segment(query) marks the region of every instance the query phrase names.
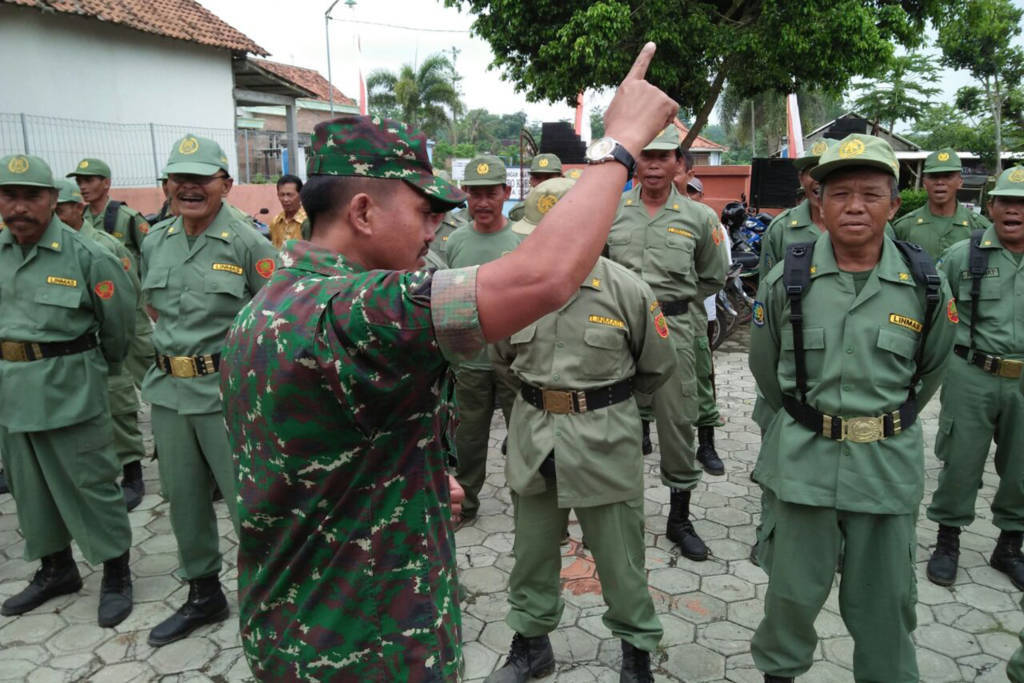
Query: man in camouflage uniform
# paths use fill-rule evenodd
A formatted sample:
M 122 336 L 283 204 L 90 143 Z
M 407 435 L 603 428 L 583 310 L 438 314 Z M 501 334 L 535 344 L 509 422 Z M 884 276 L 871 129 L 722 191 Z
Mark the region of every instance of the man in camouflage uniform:
M 531 189 L 550 179 L 562 177 L 562 166 L 561 161 L 556 155 L 549 153 L 541 153 L 532 158 L 529 179 L 529 185 Z M 518 221 L 522 219 L 525 213 L 525 198 L 510 209 L 508 216 L 511 221 Z
M 489 340 L 501 339 L 563 305 L 592 269 L 605 238 L 618 191 L 628 174 L 617 162 L 596 165 L 576 187 L 581 199 L 553 209 L 528 241 L 530 247 L 477 267 L 418 271 L 441 214 L 464 199 L 463 193 L 431 174 L 424 137 L 396 121 L 349 116 L 316 126 L 303 202 L 313 226 L 312 242 L 291 243 L 281 255 L 281 269 L 237 318 L 228 339 L 221 373 L 228 426 L 239 464 L 241 522 L 239 576 L 242 642 L 254 675 L 261 680 L 450 681 L 460 676 L 461 628 L 453 535 L 448 525 L 446 465 L 440 443 L 438 387 L 451 359 L 475 356 Z M 648 44 L 606 114 L 606 130 L 634 155 L 676 111 L 676 104 L 642 79 L 654 47 Z

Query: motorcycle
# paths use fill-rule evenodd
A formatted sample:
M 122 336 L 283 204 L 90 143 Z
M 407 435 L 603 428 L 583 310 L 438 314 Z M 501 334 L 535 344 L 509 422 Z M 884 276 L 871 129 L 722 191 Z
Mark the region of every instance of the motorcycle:
M 773 218 L 770 214 L 754 210 L 748 207 L 745 194 L 741 194 L 741 200 L 727 203 L 721 214 L 721 221 L 728 231 L 735 252 L 738 245 L 749 247 L 749 251 L 759 256 L 762 236 Z
M 725 285 L 716 296 L 716 320 L 709 323 L 709 345 L 712 350 L 717 349 L 741 324 L 745 324 L 751 320 L 754 300 L 747 292 L 742 276 L 745 266 L 742 262 L 734 261 L 727 273 Z

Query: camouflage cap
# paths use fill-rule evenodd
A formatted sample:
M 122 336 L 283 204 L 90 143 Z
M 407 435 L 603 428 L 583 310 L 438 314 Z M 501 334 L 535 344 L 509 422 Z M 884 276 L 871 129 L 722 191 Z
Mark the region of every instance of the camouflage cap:
M 427 142 L 424 135 L 403 123 L 391 119 L 357 115 L 346 115 L 317 125 L 314 130 L 307 166 L 309 175 L 354 176 L 401 180 L 426 197 L 439 212 L 444 212 L 462 204 L 466 198 L 464 193 L 442 177 L 435 176 L 427 154 Z
M 530 169 L 531 174 L 555 174 L 560 175 L 562 172 L 562 166 L 561 161 L 557 155 L 549 153 L 543 153 L 533 157 Z
M 830 147 L 821 156 L 818 164 L 809 172 L 815 180 L 821 181 L 834 172 L 841 169 L 860 166 L 878 169 L 899 178 L 899 163 L 892 148 L 884 139 L 874 136 L 862 134 L 852 134 L 841 140 L 835 147 Z
M 574 185 L 576 181 L 562 177 L 558 177 L 546 180 L 540 183 L 529 192 L 525 201 L 525 211 L 522 219 L 512 224 L 509 228 L 515 233 L 529 235 L 539 223 L 543 217 Z
M 64 176 L 67 178 L 82 176 L 97 176 L 110 179 L 112 176 L 110 168 L 104 161 L 94 158 L 84 158 L 79 162 L 74 170 Z
M 1002 172 L 998 179 L 994 188 L 987 193 L 991 196 L 1024 197 L 1024 167 L 1020 166 L 1015 166 Z
M 923 173 L 934 173 L 957 172 L 962 171 L 962 164 L 955 150 L 947 147 L 939 149 L 928 156 L 925 161 L 923 169 Z
M 642 150 L 645 151 L 652 151 L 673 150 L 678 148 L 680 143 L 679 131 L 674 124 L 670 124 Z
M 60 180 L 56 182 L 59 192 L 57 203 L 83 203 L 84 201 L 76 182 L 66 180 Z
M 207 176 L 212 176 L 222 171 L 230 175 L 228 160 L 219 144 L 214 140 L 189 134 L 174 143 L 167 164 L 163 170 L 163 174 L 185 174 Z
M 50 167 L 39 157 L 19 154 L 6 156 L 0 159 L 0 186 L 10 186 L 14 185 L 51 188 L 57 189 Z
M 507 184 L 507 171 L 505 165 L 501 159 L 492 155 L 485 155 L 474 158 L 467 164 L 462 182 L 462 186 L 490 186 Z
M 817 165 L 821 156 L 828 149 L 830 140 L 821 139 L 814 142 L 809 148 L 805 149 L 803 155 L 792 160 L 793 166 L 800 172 L 804 172 Z

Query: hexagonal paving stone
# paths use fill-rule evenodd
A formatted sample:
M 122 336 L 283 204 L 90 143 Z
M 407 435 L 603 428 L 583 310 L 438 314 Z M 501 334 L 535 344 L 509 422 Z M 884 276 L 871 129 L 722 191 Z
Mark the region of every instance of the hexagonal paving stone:
M 667 648 L 667 660 L 662 667 L 665 671 L 681 680 L 693 683 L 716 681 L 721 680 L 725 674 L 725 656 L 697 644 L 685 644 Z
M 555 653 L 556 661 L 571 663 L 582 663 L 596 659 L 600 640 L 579 627 L 571 626 L 566 628 L 560 628 L 550 634 L 553 649 Z
M 735 576 L 726 574 L 722 575 L 704 577 L 701 581 L 701 591 L 714 596 L 728 603 L 750 599 L 755 596 L 755 589 L 753 585 Z
M 700 624 L 719 620 L 725 617 L 725 603 L 702 592 L 697 592 L 678 597 L 674 600 L 672 613 L 690 622 Z
M 88 652 L 92 653 L 96 647 L 114 635 L 109 629 L 104 629 L 94 624 L 90 625 L 79 624 L 67 627 L 47 640 L 45 646 L 55 655 L 64 655 Z
M 149 659 L 149 663 L 158 673 L 167 674 L 199 669 L 206 665 L 216 654 L 216 647 L 205 638 L 197 637 L 198 632 L 194 632 L 190 637 L 177 641 L 156 649 Z
M 980 651 L 980 646 L 975 636 L 939 623 L 934 623 L 919 628 L 915 631 L 914 638 L 918 645 L 952 657 L 959 657 L 974 654 Z
M 676 568 L 665 568 L 650 571 L 648 575 L 648 583 L 652 587 L 672 595 L 677 595 L 698 591 L 701 585 L 701 579 L 692 573 Z
M 61 616 L 54 614 L 37 614 L 29 613 L 10 620 L 0 628 L 0 645 L 6 646 L 28 644 L 44 644 L 58 632 L 67 627 L 67 623 Z
M 727 621 L 721 621 L 702 626 L 697 628 L 696 642 L 718 653 L 726 655 L 734 655 L 749 651 L 750 647 L 750 642 L 754 632 L 751 630 Z

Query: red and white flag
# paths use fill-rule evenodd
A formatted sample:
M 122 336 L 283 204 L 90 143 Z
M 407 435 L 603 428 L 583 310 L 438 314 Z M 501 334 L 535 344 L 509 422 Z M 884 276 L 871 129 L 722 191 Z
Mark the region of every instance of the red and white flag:
M 788 146 L 788 156 L 793 159 L 798 158 L 803 155 L 803 137 L 798 104 L 796 93 L 790 93 L 787 97 L 787 124 Z
M 360 37 L 357 32 L 354 37 L 355 47 L 357 59 L 358 81 L 359 90 L 358 97 L 360 115 L 368 115 L 368 95 L 362 68 L 361 41 Z

